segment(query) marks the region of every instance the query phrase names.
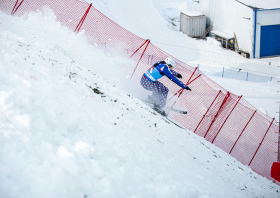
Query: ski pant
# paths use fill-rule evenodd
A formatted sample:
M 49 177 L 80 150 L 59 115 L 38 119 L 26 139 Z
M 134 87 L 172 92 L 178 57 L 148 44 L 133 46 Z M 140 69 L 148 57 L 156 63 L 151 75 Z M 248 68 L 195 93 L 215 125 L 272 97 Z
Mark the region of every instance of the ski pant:
M 169 90 L 168 88 L 163 85 L 164 84 L 158 81 L 152 81 L 143 75 L 141 79 L 141 85 L 147 90 L 152 91 L 152 96 L 151 96 L 156 104 L 160 106 L 160 107 L 164 107 L 166 104 L 168 94 Z

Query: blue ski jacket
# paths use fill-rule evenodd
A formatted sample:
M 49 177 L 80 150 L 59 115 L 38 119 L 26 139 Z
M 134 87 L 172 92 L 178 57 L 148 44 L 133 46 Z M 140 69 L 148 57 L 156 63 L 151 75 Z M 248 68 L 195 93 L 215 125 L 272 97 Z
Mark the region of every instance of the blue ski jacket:
M 169 69 L 167 65 L 163 63 L 159 62 L 156 62 L 151 68 L 147 70 L 144 74 L 145 77 L 152 81 L 155 81 L 163 77 L 163 76 L 167 76 L 170 80 L 176 83 L 176 84 L 184 89 L 187 87 L 181 82 L 181 81 L 176 78 L 178 74 L 178 73 L 171 69 Z

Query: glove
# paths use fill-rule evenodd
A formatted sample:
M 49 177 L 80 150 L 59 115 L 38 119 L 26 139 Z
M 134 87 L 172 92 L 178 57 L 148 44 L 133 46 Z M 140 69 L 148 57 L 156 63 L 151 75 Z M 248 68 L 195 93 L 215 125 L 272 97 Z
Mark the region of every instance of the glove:
M 178 73 L 177 77 L 180 78 L 182 78 L 182 75 Z
M 191 91 L 192 91 L 187 85 L 185 89 Z

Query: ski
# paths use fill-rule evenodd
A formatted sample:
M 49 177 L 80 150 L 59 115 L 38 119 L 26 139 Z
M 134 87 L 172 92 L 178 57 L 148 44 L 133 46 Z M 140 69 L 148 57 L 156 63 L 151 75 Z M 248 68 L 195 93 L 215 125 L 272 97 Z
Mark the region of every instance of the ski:
M 166 114 L 164 116 L 161 111 L 160 113 L 157 108 L 151 107 L 155 104 L 153 102 L 142 99 L 140 99 L 141 101 L 145 103 L 149 106 L 152 108 L 150 109 L 152 109 L 158 113 L 163 116 L 163 118 L 172 123 L 178 127 L 183 129 L 187 129 L 186 128 L 182 126 L 178 123 L 174 121 L 169 118 L 168 117 Z M 183 114 L 187 114 L 187 111 L 183 111 L 175 109 L 169 107 L 169 109 L 175 112 L 181 113 Z
M 156 111 L 158 113 L 165 117 L 167 117 L 167 113 L 166 115 L 165 111 L 161 111 L 156 108 L 151 107 L 153 108 L 152 109 Z
M 170 107 L 166 107 L 167 110 L 171 110 L 171 111 L 183 114 L 187 114 L 188 112 L 183 110 L 175 109 Z M 141 99 L 142 101 L 148 104 L 153 105 L 155 104 L 153 102 L 149 100 Z M 158 110 L 153 108 L 154 110 L 161 114 L 162 114 L 162 113 L 158 111 Z
M 179 113 L 183 114 L 187 114 L 189 112 L 185 111 L 176 109 L 170 107 L 166 107 L 166 109 Z

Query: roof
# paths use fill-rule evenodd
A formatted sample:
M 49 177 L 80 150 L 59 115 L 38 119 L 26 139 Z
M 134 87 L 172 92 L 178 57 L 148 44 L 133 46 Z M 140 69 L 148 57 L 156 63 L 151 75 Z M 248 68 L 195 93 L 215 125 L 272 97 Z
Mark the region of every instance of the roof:
M 187 11 L 183 13 L 191 17 L 200 16 L 205 16 L 203 14 L 197 11 Z
M 280 8 L 280 0 L 235 0 L 247 6 L 252 8 L 253 9 L 271 9 Z
M 230 33 L 223 32 L 219 30 L 213 30 L 210 32 L 218 36 L 219 36 L 228 40 L 234 38 L 234 35 L 232 34 L 228 34 Z

